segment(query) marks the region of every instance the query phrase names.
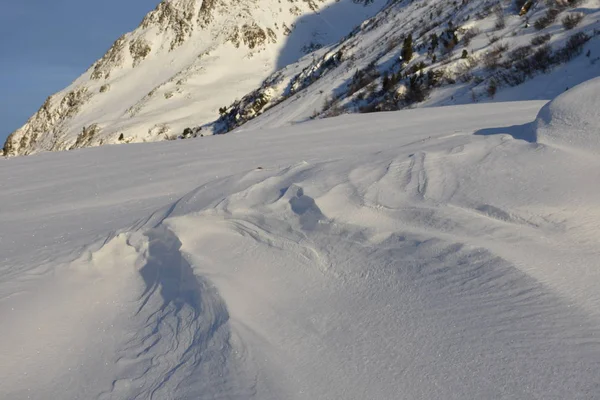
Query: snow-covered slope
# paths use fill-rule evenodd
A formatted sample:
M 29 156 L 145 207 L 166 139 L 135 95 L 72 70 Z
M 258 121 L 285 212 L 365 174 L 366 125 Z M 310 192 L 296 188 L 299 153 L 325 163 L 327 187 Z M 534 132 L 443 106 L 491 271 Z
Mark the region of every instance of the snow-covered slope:
M 600 399 L 600 272 L 597 246 L 600 239 L 600 167 L 593 127 L 600 126 L 600 79 L 569 90 L 548 106 L 539 101 L 468 105 L 338 117 L 289 126 L 191 141 L 108 147 L 0 160 L 0 378 L 0 398 L 15 399 L 399 399 Z
M 307 65 L 306 59 L 278 71 L 266 80 L 261 87 L 229 106 L 228 113 L 211 126 L 219 133 L 226 132 L 252 121 L 245 129 L 261 127 L 277 127 L 311 118 L 328 117 L 345 113 L 384 111 L 415 107 L 463 104 L 478 102 L 551 99 L 566 89 L 600 74 L 600 3 L 596 0 L 544 1 L 515 2 L 495 0 L 455 2 L 407 0 L 391 2 L 374 17 L 368 20 L 337 44 L 315 52 Z M 525 3 L 528 11 L 520 13 L 516 3 Z
M 165 0 L 146 16 L 136 30 L 119 38 L 105 55 L 66 89 L 50 97 L 27 123 L 8 138 L 4 147 L 5 155 L 24 155 L 46 150 L 61 150 L 106 144 L 164 140 L 177 137 L 186 128 L 214 120 L 218 115 L 218 110 L 254 88 L 271 73 L 318 47 L 335 42 L 366 18 L 380 10 L 385 1 L 288 0 L 284 2 L 272 0 Z
M 536 122 L 535 129 L 537 142 L 564 147 L 574 150 L 593 153 L 600 156 L 600 127 L 598 123 L 600 119 L 600 110 L 598 103 L 600 96 L 600 77 L 582 85 L 578 86 L 549 103 L 541 110 Z

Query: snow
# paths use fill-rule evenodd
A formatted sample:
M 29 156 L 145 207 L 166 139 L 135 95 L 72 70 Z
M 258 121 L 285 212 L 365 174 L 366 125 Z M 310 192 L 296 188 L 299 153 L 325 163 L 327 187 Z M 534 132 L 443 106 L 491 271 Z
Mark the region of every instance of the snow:
M 259 128 L 195 140 L 105 147 L 0 160 L 0 378 L 0 399 L 196 399 L 201 398 L 254 399 L 458 399 L 475 398 L 594 399 L 600 394 L 600 302 L 597 248 L 600 218 L 600 161 L 596 156 L 593 128 L 599 126 L 597 79 L 570 90 L 545 107 L 545 101 L 512 102 L 409 110 L 400 112 L 342 116 L 273 129 Z M 578 152 L 554 137 L 577 138 Z M 522 140 L 532 130 L 540 140 Z
M 335 68 L 326 69 L 313 83 L 289 96 L 289 87 L 306 67 L 305 73 L 316 71 L 322 67 L 324 52 L 313 52 L 313 62 L 308 64 L 305 58 L 274 73 L 283 77 L 271 94 L 272 109 L 267 107 L 262 115 L 249 121 L 240 129 L 275 128 L 304 121 L 327 113 L 326 104 L 332 104 L 332 98 L 338 99 L 336 104 L 347 108 L 344 112 L 359 112 L 359 106 L 367 105 L 369 101 L 360 102 L 355 95 L 346 95 L 347 86 L 357 71 L 365 69 L 371 63 L 375 63 L 380 73 L 399 71 L 400 65 L 393 65 L 400 55 L 402 39 L 409 34 L 413 34 L 414 56 L 404 70 L 421 63 L 426 66 L 422 73 L 433 71 L 442 72 L 454 81 L 434 88 L 428 98 L 410 107 L 434 107 L 482 102 L 505 102 L 509 101 L 550 100 L 572 87 L 597 76 L 600 47 L 598 5 L 596 0 L 582 2 L 576 10 L 585 10 L 586 18 L 573 30 L 565 30 L 561 24 L 562 15 L 549 27 L 540 31 L 526 24 L 526 18 L 519 17 L 511 4 L 505 3 L 506 28 L 500 29 L 494 28 L 496 17 L 491 2 L 392 2 L 375 16 L 341 41 L 326 49 L 330 55 L 343 51 L 343 61 Z M 507 47 L 500 61 L 507 61 L 512 51 L 530 44 L 532 38 L 545 34 L 551 34 L 548 44 L 556 51 L 563 46 L 570 36 L 577 33 L 584 33 L 592 38 L 584 45 L 581 54 L 569 61 L 534 76 L 515 86 L 508 85 L 496 74 L 500 72 L 487 70 L 481 60 L 500 43 Z M 468 45 L 461 41 L 445 61 L 442 50 L 438 50 L 437 61 L 433 61 L 428 51 L 431 42 L 430 35 L 434 33 L 441 36 L 450 22 L 457 26 L 460 37 L 471 28 L 478 33 Z M 538 2 L 527 18 L 532 22 L 543 16 L 551 3 Z M 487 92 L 488 83 L 493 77 L 500 82 L 497 94 L 492 99 Z M 462 50 L 467 50 L 471 61 L 461 59 Z M 357 92 L 369 98 L 367 87 Z M 381 88 L 381 78 L 376 81 L 375 93 Z M 472 76 L 465 82 L 465 76 Z M 402 92 L 403 84 L 398 89 Z
M 600 78 L 595 78 L 584 85 L 580 85 L 564 93 L 546 105 L 540 112 L 536 121 L 536 125 L 538 141 L 554 145 L 561 145 L 600 155 L 600 132 L 598 124 L 600 120 Z

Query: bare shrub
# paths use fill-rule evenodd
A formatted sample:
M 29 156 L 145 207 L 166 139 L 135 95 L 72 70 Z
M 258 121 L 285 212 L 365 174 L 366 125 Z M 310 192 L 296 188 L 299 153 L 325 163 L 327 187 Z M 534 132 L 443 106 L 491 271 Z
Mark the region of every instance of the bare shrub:
M 489 70 L 493 70 L 497 68 L 504 52 L 508 49 L 508 45 L 503 43 L 499 43 L 494 46 L 484 55 L 483 59 L 484 67 Z
M 446 69 L 442 68 L 436 70 L 430 69 L 425 76 L 426 80 L 427 87 L 433 87 L 440 86 L 444 82 L 451 83 L 449 84 L 455 83 L 454 78 L 450 77 Z
M 344 107 L 339 104 L 339 102 L 336 102 L 328 111 L 326 115 L 326 117 L 333 117 L 337 116 L 342 115 L 345 111 Z
M 556 58 L 558 62 L 567 62 L 582 53 L 583 47 L 586 42 L 590 40 L 590 36 L 582 32 L 579 32 L 571 36 L 570 36 L 563 48 L 557 51 Z
M 504 14 L 502 7 L 499 4 L 494 7 L 494 13 L 496 18 L 495 23 L 495 27 L 497 30 L 504 29 L 506 26 L 506 22 Z
M 379 111 L 379 105 L 377 102 L 373 102 L 366 105 L 360 106 L 358 110 L 361 113 L 371 113 Z
M 498 87 L 498 83 L 495 78 L 491 78 L 486 89 L 486 91 L 487 93 L 490 98 L 494 98 L 494 97 L 497 92 Z
M 387 52 L 390 52 L 400 44 L 401 40 L 399 37 L 393 37 L 389 39 L 386 45 L 386 48 Z
M 571 8 L 575 7 L 579 5 L 584 1 L 582 0 L 554 0 L 555 5 L 563 9 Z
M 521 46 L 517 48 L 510 52 L 509 57 L 508 57 L 511 63 L 512 63 L 524 60 L 532 54 L 532 47 L 528 45 L 524 45 L 526 46 Z
M 378 78 L 379 78 L 379 72 L 376 67 L 374 63 L 370 63 L 365 69 L 361 70 L 357 70 L 353 77 L 348 90 L 348 95 L 352 95 Z
M 469 46 L 473 38 L 474 38 L 479 34 L 479 30 L 475 28 L 471 28 L 465 32 L 462 38 L 462 42 L 464 46 L 465 47 Z
M 579 13 L 570 13 L 567 15 L 562 19 L 562 23 L 563 27 L 567 30 L 573 29 L 575 27 L 583 20 L 585 14 L 577 12 Z
M 479 64 L 479 59 L 474 56 L 470 56 L 458 63 L 456 70 L 456 79 L 464 83 L 471 81 L 474 77 L 471 71 Z
M 546 14 L 542 17 L 535 21 L 534 26 L 535 30 L 541 30 L 551 25 L 557 18 L 560 13 L 560 10 L 556 8 L 551 8 L 547 10 Z
M 551 35 L 548 33 L 546 34 L 539 35 L 531 39 L 531 45 L 535 46 L 539 46 L 546 43 L 551 39 Z
M 421 61 L 419 62 L 414 64 L 407 69 L 407 74 L 409 74 L 410 75 L 423 70 L 426 66 L 425 62 Z
M 531 58 L 530 63 L 531 61 L 531 68 L 534 70 L 538 70 L 543 72 L 547 72 L 553 64 L 553 59 L 552 50 L 549 45 L 545 45 L 536 50 L 536 51 Z

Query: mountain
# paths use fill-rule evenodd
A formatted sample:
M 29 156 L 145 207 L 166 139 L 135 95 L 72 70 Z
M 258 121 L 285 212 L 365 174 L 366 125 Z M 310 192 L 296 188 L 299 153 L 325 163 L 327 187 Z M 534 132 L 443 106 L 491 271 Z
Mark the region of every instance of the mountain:
M 442 1 L 399 0 L 391 2 L 373 18 L 367 20 L 337 44 L 314 52 L 310 61 L 303 60 L 285 67 L 265 80 L 260 87 L 229 106 L 226 113 L 210 126 L 217 133 L 225 133 L 244 125 L 241 129 L 272 128 L 316 118 L 330 117 L 346 113 L 365 113 L 406 108 L 440 106 L 486 102 L 551 99 L 571 87 L 599 75 L 600 57 L 600 7 L 596 0 L 535 1 L 517 2 L 492 0 L 452 2 Z
M 468 1 L 417 0 L 309 1 L 263 1 L 164 1 L 143 20 L 139 28 L 117 40 L 108 53 L 65 90 L 49 98 L 26 125 L 7 138 L 3 153 L 10 156 L 109 144 L 165 140 L 225 133 L 245 125 L 243 129 L 276 127 L 346 113 L 396 110 L 401 108 L 534 99 L 550 99 L 566 89 L 598 75 L 600 55 L 600 10 L 596 0 L 524 1 L 509 2 L 496 0 Z
M 366 18 L 376 13 L 383 4 L 383 0 L 288 0 L 284 2 L 272 0 L 164 0 L 144 18 L 137 29 L 120 37 L 105 54 L 67 88 L 49 98 L 24 126 L 9 136 L 4 147 L 5 155 L 24 155 L 46 150 L 55 151 L 114 143 L 153 141 L 175 138 L 191 123 L 213 121 L 218 114 L 218 109 L 255 88 L 269 74 L 314 49 L 335 42 Z

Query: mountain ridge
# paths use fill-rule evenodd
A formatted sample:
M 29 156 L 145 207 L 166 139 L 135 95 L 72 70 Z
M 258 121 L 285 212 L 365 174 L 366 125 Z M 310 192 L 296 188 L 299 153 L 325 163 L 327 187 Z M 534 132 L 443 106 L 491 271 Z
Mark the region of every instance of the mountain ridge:
M 146 15 L 135 30 L 119 37 L 105 54 L 67 88 L 49 97 L 25 125 L 11 134 L 4 145 L 4 154 L 8 156 L 32 154 L 41 151 L 56 151 L 107 144 L 163 140 L 171 138 L 181 132 L 195 115 L 198 108 L 204 110 L 206 122 L 217 115 L 217 109 L 254 88 L 277 67 L 278 55 L 287 38 L 296 30 L 295 22 L 300 16 L 308 14 L 318 16 L 318 11 L 333 4 L 339 7 L 352 8 L 357 22 L 374 12 L 379 2 L 334 1 L 322 0 L 289 0 L 283 5 L 279 2 L 259 3 L 255 0 L 236 1 L 162 0 L 155 9 Z M 344 29 L 339 32 L 317 25 L 316 20 L 304 30 L 295 55 L 295 60 L 308 50 L 313 39 L 320 36 L 331 42 L 336 41 Z M 222 97 L 196 108 L 193 103 L 205 101 L 200 91 L 216 92 L 213 97 Z M 161 108 L 177 110 L 176 115 L 163 118 L 156 116 Z M 340 26 L 353 26 L 352 18 Z

